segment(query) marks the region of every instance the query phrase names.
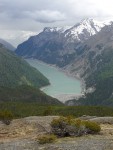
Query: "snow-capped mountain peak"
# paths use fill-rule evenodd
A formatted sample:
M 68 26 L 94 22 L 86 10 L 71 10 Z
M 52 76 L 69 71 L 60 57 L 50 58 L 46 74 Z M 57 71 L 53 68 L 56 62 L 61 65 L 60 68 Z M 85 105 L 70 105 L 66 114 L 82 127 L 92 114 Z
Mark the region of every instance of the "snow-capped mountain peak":
M 58 27 L 45 27 L 43 31 L 44 32 L 57 32 L 62 28 Z
M 111 23 L 110 19 L 108 22 L 108 20 L 106 21 L 98 21 L 94 19 L 90 18 L 87 18 L 83 20 L 79 23 L 78 23 L 72 27 L 71 26 L 61 27 L 48 27 L 44 28 L 43 32 L 47 32 L 45 33 L 49 32 L 51 33 L 55 32 L 59 33 L 63 33 L 65 38 L 67 38 L 67 41 L 70 42 L 79 42 L 79 41 L 81 42 L 86 40 L 91 36 L 96 34 L 106 25 L 110 25 Z
M 89 18 L 87 19 L 82 20 L 80 23 L 79 23 L 74 26 L 67 31 L 69 32 L 66 32 L 65 37 L 68 37 L 69 39 L 69 36 L 71 41 L 75 40 L 78 41 L 83 41 L 87 39 L 91 36 L 99 32 L 107 23 L 99 21 Z
M 63 33 L 67 30 L 71 28 L 73 26 L 66 26 L 64 27 L 45 27 L 43 31 L 44 32 L 58 32 Z

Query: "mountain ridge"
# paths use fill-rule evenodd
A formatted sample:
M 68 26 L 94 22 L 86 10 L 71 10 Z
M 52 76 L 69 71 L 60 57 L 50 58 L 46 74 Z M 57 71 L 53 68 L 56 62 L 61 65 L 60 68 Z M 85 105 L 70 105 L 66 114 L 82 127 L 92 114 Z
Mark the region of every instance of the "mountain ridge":
M 12 51 L 14 51 L 16 48 L 8 42 L 7 41 L 0 38 L 0 43 L 2 44 L 8 49 Z
M 78 55 L 78 53 L 80 52 L 76 51 L 76 47 L 77 47 L 87 39 L 91 37 L 92 34 L 96 34 L 97 31 L 96 28 L 94 33 L 93 31 L 91 34 L 90 30 L 91 28 L 94 32 L 94 28 L 91 27 L 91 24 L 94 24 L 94 20 L 90 19 L 89 20 L 87 19 L 76 25 L 76 28 L 75 26 L 70 28 L 70 29 L 65 30 L 61 28 L 45 28 L 42 32 L 35 36 L 30 37 L 29 39 L 18 46 L 15 52 L 19 55 L 26 58 L 27 57 L 32 57 L 43 61 L 47 63 L 59 65 L 57 66 L 62 67 L 70 63 L 70 62 L 73 58 L 74 55 Z M 77 27 L 78 29 L 78 25 L 81 29 L 81 31 L 82 32 L 78 33 Z M 77 32 L 77 36 L 73 37 L 73 29 L 74 31 L 74 36 Z M 85 28 L 81 27 L 85 24 L 86 25 Z M 100 24 L 99 22 L 98 24 Z M 86 29 L 87 27 L 87 31 Z M 79 37 L 79 41 L 78 39 Z M 97 26 L 97 23 L 96 24 Z M 101 25 L 102 27 L 102 24 Z M 90 29 L 89 28 L 90 26 Z

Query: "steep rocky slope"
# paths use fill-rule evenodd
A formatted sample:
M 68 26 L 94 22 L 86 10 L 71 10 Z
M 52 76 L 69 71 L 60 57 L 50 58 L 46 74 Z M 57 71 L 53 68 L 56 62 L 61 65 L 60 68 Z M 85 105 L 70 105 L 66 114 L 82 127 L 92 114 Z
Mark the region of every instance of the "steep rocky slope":
M 78 50 L 80 54 L 79 53 L 78 57 L 75 57 L 73 61 L 70 65 L 70 71 L 72 72 L 76 72 L 77 68 L 79 68 L 77 72 L 80 73 L 79 75 L 84 77 L 85 79 L 88 76 L 87 71 L 90 70 L 88 73 L 92 73 L 92 71 L 94 72 L 97 68 L 98 63 L 103 62 L 105 58 L 102 58 L 102 54 L 105 53 L 106 53 L 105 55 L 106 59 L 108 57 L 109 50 L 107 50 L 113 47 L 113 24 L 106 26 L 100 31 L 100 32 L 95 35 L 91 37 L 83 43 L 76 48 L 77 52 Z M 79 65 L 81 65 L 81 71 L 79 66 Z M 75 70 L 72 69 L 74 68 Z
M 89 94 L 86 94 L 86 98 L 81 101 L 78 102 L 80 103 L 88 105 L 94 104 L 92 105 L 113 105 L 113 80 L 113 24 L 110 25 L 105 27 L 96 35 L 92 37 L 79 47 L 79 49 L 82 49 L 82 51 L 81 55 L 72 62 L 72 64 L 71 64 L 66 67 L 72 74 L 76 76 L 77 75 L 82 78 L 86 81 L 86 87 L 87 91 L 92 89 L 93 93 Z

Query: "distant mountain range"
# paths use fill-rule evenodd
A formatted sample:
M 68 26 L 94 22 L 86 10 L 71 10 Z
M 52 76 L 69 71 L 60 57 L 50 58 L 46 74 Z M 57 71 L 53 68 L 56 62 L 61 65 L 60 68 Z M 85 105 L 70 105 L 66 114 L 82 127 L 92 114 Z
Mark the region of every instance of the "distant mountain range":
M 73 100 L 70 104 L 79 105 L 113 105 L 113 68 L 113 23 L 110 21 L 100 22 L 93 19 L 86 19 L 72 27 L 62 28 L 44 28 L 43 32 L 42 32 L 35 36 L 30 37 L 29 39 L 18 46 L 15 52 L 20 56 L 25 57 L 30 57 L 38 59 L 50 64 L 54 64 L 70 72 L 73 76 L 78 77 L 84 79 L 86 86 L 85 96 L 78 101 Z
M 57 64 L 58 66 L 62 67 L 70 63 L 75 57 L 75 55 L 76 55 L 80 54 L 81 50 L 78 51 L 78 49 L 79 45 L 88 39 L 93 35 L 98 33 L 106 24 L 109 24 L 109 22 L 99 22 L 92 19 L 88 19 L 84 20 L 72 27 L 68 27 L 60 28 L 56 27 L 52 28 L 44 28 L 44 30 L 42 32 L 35 36 L 30 37 L 29 39 L 18 46 L 16 50 L 16 53 L 21 56 L 26 57 L 32 57 L 43 61 L 47 63 L 53 64 Z
M 14 51 L 16 48 L 11 45 L 11 44 L 6 41 L 2 39 L 0 39 L 0 43 L 4 45 L 7 49 Z

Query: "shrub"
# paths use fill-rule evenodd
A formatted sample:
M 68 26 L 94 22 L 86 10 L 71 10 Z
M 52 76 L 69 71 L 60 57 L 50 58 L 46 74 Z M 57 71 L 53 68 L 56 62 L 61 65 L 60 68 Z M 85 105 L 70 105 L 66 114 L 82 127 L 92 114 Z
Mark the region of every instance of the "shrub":
M 67 135 L 69 133 L 66 132 L 66 128 L 69 123 L 68 122 L 67 118 L 63 117 L 58 118 L 60 119 L 53 119 L 52 123 L 51 121 L 52 131 L 55 135 L 63 137 Z
M 67 117 L 68 118 L 64 117 L 59 117 L 61 118 L 55 119 L 51 122 L 52 132 L 56 135 L 61 137 L 70 136 L 80 136 L 86 134 L 92 133 L 96 133 L 100 132 L 100 127 L 97 123 L 88 121 L 83 121 L 79 119 L 75 119 Z
M 57 119 L 53 119 L 53 121 L 51 123 L 52 128 L 52 132 L 56 135 L 61 137 L 70 136 L 78 136 L 82 133 L 79 132 L 85 127 L 81 126 L 81 120 L 76 120 L 71 117 L 61 117 Z
M 40 144 L 52 143 L 56 140 L 56 136 L 54 135 L 44 135 L 38 138 Z
M 100 125 L 94 122 L 88 121 L 84 121 L 84 124 L 87 130 L 87 133 L 91 133 L 91 134 L 100 132 L 101 128 Z
M 67 124 L 68 122 L 67 118 L 65 117 L 61 117 L 57 119 L 53 119 L 52 123 L 51 121 L 51 126 L 54 127 L 58 127 L 56 126 L 60 127 L 64 124 L 63 123 Z
M 53 119 L 52 123 L 51 121 L 51 126 L 55 127 L 60 126 L 62 126 L 64 124 L 69 124 L 70 125 L 74 122 L 75 118 L 74 120 L 73 116 L 69 116 L 65 117 L 62 116 L 57 119 Z
M 0 121 L 1 121 L 7 125 L 9 125 L 11 122 L 13 118 L 13 114 L 9 111 L 1 111 L 0 114 Z

